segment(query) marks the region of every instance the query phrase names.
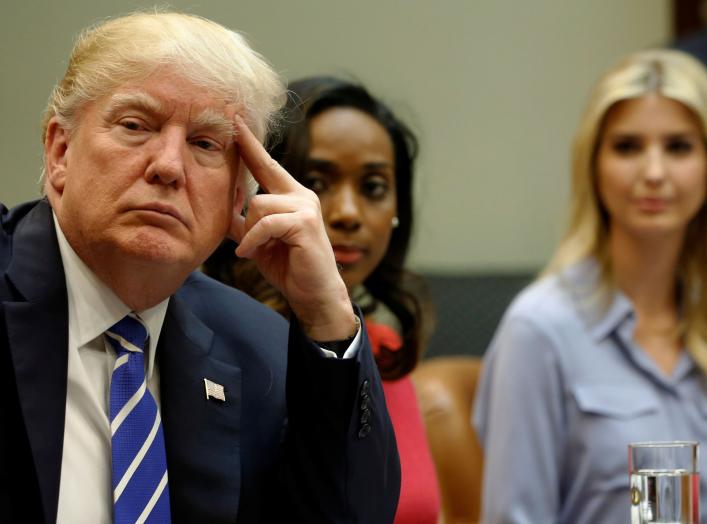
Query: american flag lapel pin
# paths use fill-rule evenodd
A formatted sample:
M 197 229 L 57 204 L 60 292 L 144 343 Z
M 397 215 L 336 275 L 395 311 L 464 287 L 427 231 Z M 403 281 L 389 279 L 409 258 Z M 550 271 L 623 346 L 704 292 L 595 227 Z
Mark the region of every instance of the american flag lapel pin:
M 225 403 L 225 391 L 223 386 L 208 379 L 204 377 L 205 392 L 207 400 L 211 398 L 219 400 Z

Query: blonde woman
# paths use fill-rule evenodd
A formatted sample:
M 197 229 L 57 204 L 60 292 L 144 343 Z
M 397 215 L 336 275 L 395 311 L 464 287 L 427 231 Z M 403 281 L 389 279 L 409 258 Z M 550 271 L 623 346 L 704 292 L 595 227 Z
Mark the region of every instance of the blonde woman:
M 702 284 L 707 281 L 707 217 L 705 207 L 706 170 L 707 75 L 698 62 L 679 51 L 655 50 L 631 54 L 597 83 L 579 127 L 574 152 L 570 227 L 543 276 L 516 299 L 507 312 L 487 353 L 473 420 L 486 453 L 483 508 L 485 523 L 623 523 L 631 519 L 626 455 L 628 442 L 644 440 L 695 440 L 707 443 L 707 297 Z M 707 487 L 703 476 L 701 490 L 705 507 Z

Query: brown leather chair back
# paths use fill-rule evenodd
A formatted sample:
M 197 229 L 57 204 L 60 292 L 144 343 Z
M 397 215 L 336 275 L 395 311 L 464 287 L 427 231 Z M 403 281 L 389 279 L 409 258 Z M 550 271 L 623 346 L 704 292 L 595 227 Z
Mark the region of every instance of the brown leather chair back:
M 425 424 L 432 457 L 435 464 L 440 488 L 443 524 L 464 524 L 477 523 L 480 518 L 483 458 L 482 450 L 471 424 L 471 414 L 474 395 L 481 364 L 481 358 L 468 356 L 434 357 L 421 362 L 412 375 Z

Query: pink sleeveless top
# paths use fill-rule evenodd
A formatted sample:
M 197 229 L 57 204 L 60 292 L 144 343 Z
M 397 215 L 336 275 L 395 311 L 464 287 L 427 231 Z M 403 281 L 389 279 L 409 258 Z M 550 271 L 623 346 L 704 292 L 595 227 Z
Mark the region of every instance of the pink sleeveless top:
M 437 524 L 440 507 L 439 489 L 435 469 L 429 450 L 426 433 L 412 381 L 408 375 L 393 381 L 382 381 L 387 407 L 394 428 L 401 465 L 402 476 L 400 496 L 394 524 Z M 402 341 L 398 333 L 388 326 L 367 321 L 367 328 L 374 355 L 379 352 L 381 345 L 391 350 L 399 349 L 402 345 Z

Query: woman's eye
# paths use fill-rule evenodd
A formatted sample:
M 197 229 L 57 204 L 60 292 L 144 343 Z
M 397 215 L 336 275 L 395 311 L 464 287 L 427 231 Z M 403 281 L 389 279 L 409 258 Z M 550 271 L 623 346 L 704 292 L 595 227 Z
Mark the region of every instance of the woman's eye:
M 666 145 L 666 150 L 671 153 L 679 155 L 687 154 L 693 150 L 693 144 L 689 141 L 682 139 L 668 141 Z
M 302 184 L 309 189 L 318 194 L 322 193 L 326 190 L 327 186 L 325 178 L 320 175 L 311 173 L 306 175 L 302 180 Z
M 386 196 L 389 190 L 389 185 L 386 180 L 381 177 L 377 176 L 364 180 L 363 185 L 363 190 L 364 194 L 370 198 L 375 199 L 381 199 Z
M 621 155 L 627 155 L 639 152 L 641 148 L 641 144 L 636 140 L 630 139 L 620 140 L 613 143 L 612 148 L 615 152 Z

